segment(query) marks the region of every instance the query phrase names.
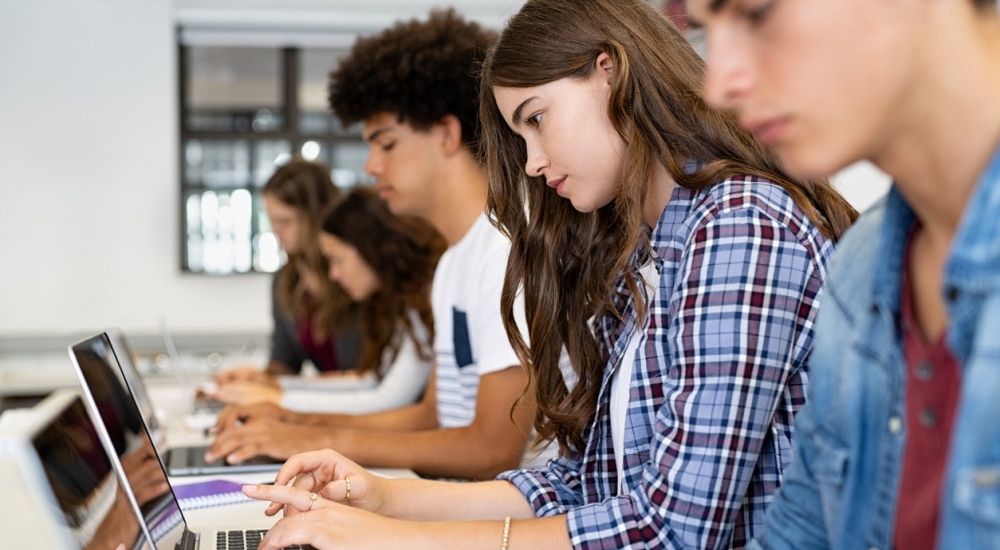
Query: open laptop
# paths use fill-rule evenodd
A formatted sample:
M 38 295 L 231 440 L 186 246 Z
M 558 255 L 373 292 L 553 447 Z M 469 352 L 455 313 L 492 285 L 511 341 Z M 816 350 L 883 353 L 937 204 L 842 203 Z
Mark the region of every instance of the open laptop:
M 169 361 L 170 367 L 174 371 L 180 386 L 187 396 L 193 399 L 193 413 L 197 415 L 217 415 L 226 405 L 222 402 L 205 394 L 214 393 L 214 389 L 206 392 L 203 387 L 194 387 L 190 380 L 183 360 L 172 333 L 167 326 L 165 320 L 161 317 L 159 324 L 160 332 Z M 214 388 L 214 382 L 207 385 Z
M 5 495 L 0 501 L 0 526 L 3 532 L 3 547 L 68 549 L 93 548 L 115 548 L 121 543 L 132 549 L 148 548 L 149 534 L 139 516 L 137 504 L 121 482 L 119 456 L 108 452 L 84 406 L 78 390 L 58 390 L 30 409 L 10 411 L 0 419 L 0 476 Z
M 118 358 L 108 332 L 102 332 L 69 346 L 69 354 L 78 374 L 85 396 L 97 403 L 94 407 L 101 412 L 105 422 L 115 422 L 114 413 L 121 419 L 126 419 L 131 425 L 138 424 L 151 441 L 155 441 L 149 434 L 153 419 L 142 410 L 151 410 L 153 405 L 139 402 L 148 398 L 147 392 L 134 393 L 127 382 L 132 377 L 141 385 L 141 379 L 136 371 L 125 375 L 126 370 L 135 368 L 130 361 L 122 363 Z M 209 463 L 203 460 L 207 445 L 169 447 L 164 450 L 161 443 L 157 453 L 163 465 L 171 475 L 230 474 L 252 472 L 277 472 L 282 462 L 266 457 L 258 457 L 236 464 L 228 464 L 222 459 Z
M 121 366 L 121 371 L 143 419 L 145 419 L 150 432 L 155 435 L 160 429 L 159 420 L 152 400 L 149 396 L 149 392 L 133 359 L 133 354 L 122 331 L 116 328 L 109 328 L 107 334 L 112 350 Z
M 218 550 L 255 549 L 267 530 L 259 529 L 206 529 L 207 537 L 190 530 L 163 465 L 164 460 L 145 461 L 141 469 L 127 466 L 131 462 L 122 457 L 121 468 L 124 492 L 130 495 L 140 512 L 139 521 L 156 550 Z M 116 362 L 107 334 L 101 333 L 69 347 L 75 363 L 81 376 L 88 409 L 105 449 L 109 452 L 121 446 L 136 449 L 130 452 L 149 452 L 158 457 L 145 423 L 137 422 L 137 433 L 133 434 L 131 416 L 138 416 L 138 409 L 130 399 L 131 410 L 118 410 L 119 400 L 116 396 L 125 386 L 111 375 L 110 363 Z M 150 495 L 150 487 L 166 486 L 170 489 L 160 494 Z M 293 550 L 311 548 L 292 546 Z

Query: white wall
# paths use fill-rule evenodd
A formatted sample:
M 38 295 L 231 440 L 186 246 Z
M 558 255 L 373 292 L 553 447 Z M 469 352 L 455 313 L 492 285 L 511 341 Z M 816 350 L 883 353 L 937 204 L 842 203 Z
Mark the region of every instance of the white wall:
M 846 199 L 860 211 L 863 211 L 884 196 L 888 190 L 891 183 L 889 176 L 869 162 L 859 162 L 844 169 L 832 178 L 835 187 L 844 195 Z
M 249 5 L 273 8 L 292 4 L 212 0 L 0 0 L 0 334 L 0 338 L 42 335 L 80 334 L 115 324 L 129 333 L 156 333 L 160 316 L 177 332 L 263 333 L 269 330 L 269 277 L 256 275 L 215 278 L 182 274 L 179 268 L 179 211 L 177 165 L 177 116 L 174 20 L 175 8 L 186 13 L 189 22 L 211 23 L 226 19 L 225 11 Z M 866 207 L 886 190 L 885 177 L 872 169 L 863 167 L 846 172 L 837 184 L 860 209 Z M 498 24 L 517 7 L 517 0 L 465 0 L 478 19 L 496 16 Z M 307 11 L 325 8 L 355 9 L 356 3 L 337 0 L 300 0 L 292 5 Z M 405 4 L 384 0 L 373 2 L 377 9 L 393 12 Z
M 185 275 L 179 269 L 179 201 L 177 169 L 177 110 L 173 3 L 169 0 L 36 0 L 0 2 L 0 197 L 0 337 L 81 333 L 116 324 L 127 331 L 156 333 L 160 315 L 177 331 L 264 332 L 269 328 L 268 278 L 263 275 L 219 278 Z

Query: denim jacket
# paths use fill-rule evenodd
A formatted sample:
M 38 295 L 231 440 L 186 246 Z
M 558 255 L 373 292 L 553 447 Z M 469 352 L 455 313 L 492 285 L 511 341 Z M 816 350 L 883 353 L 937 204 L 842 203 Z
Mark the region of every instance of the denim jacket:
M 915 216 L 894 187 L 883 201 L 863 216 L 840 242 L 827 280 L 816 328 L 816 344 L 810 362 L 811 377 L 807 404 L 797 417 L 796 457 L 766 515 L 764 533 L 750 548 L 780 549 L 839 548 L 891 548 L 906 434 L 905 413 L 906 374 L 900 339 L 900 294 L 906 236 Z M 964 214 L 945 266 L 943 290 L 949 317 L 948 343 L 961 368 L 961 389 L 942 492 L 937 547 L 941 549 L 1000 548 L 1000 218 L 1000 150 L 979 180 Z

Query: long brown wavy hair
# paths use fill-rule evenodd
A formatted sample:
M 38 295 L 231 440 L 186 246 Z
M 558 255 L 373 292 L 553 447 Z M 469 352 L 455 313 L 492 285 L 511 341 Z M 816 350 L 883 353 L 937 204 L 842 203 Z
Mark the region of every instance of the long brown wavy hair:
M 356 249 L 361 257 L 377 275 L 380 283 L 378 290 L 361 304 L 361 326 L 362 340 L 358 372 L 378 371 L 385 349 L 391 349 L 394 356 L 403 343 L 396 337 L 398 325 L 403 324 L 407 336 L 413 340 L 422 359 L 429 360 L 433 357 L 433 319 L 430 296 L 431 285 L 437 261 L 448 245 L 443 237 L 425 221 L 417 218 L 392 214 L 373 188 L 361 187 L 354 189 L 324 216 L 321 230 L 340 239 Z M 422 340 L 417 334 L 409 315 L 409 311 L 416 311 L 428 332 L 428 340 Z
M 276 299 L 279 307 L 299 323 L 309 315 L 313 315 L 315 320 L 312 324 L 314 340 L 322 341 L 331 336 L 332 332 L 347 325 L 352 317 L 350 311 L 354 304 L 340 287 L 327 278 L 327 264 L 319 249 L 318 236 L 323 213 L 342 195 L 333 182 L 329 170 L 324 164 L 295 157 L 276 170 L 262 189 L 262 194 L 267 195 L 295 210 L 299 223 L 298 250 L 288 253 L 287 263 L 278 276 L 276 287 Z M 319 295 L 314 295 L 307 288 L 301 273 L 312 273 L 320 283 Z
M 606 360 L 590 322 L 608 316 L 621 320 L 615 289 L 624 276 L 629 292 L 644 308 L 633 263 L 634 255 L 649 252 L 649 226 L 643 221 L 642 208 L 654 169 L 662 164 L 678 185 L 702 190 L 734 175 L 758 175 L 779 184 L 827 238 L 838 239 L 858 214 L 826 181 L 798 181 L 788 176 L 774 155 L 741 128 L 733 114 L 712 109 L 699 95 L 705 65 L 678 29 L 644 0 L 529 0 L 509 21 L 489 53 L 481 72 L 480 104 L 482 157 L 489 181 L 488 210 L 498 227 L 510 236 L 512 244 L 502 297 L 502 313 L 509 338 L 529 374 L 528 392 L 534 391 L 538 406 L 534 424 L 540 440 L 557 440 L 563 453 L 582 450 L 593 417 Z M 508 127 L 497 106 L 493 87 L 534 87 L 565 78 L 588 78 L 600 53 L 609 55 L 614 65 L 607 116 L 627 146 L 618 193 L 612 203 L 592 213 L 581 213 L 544 186 L 544 178 L 525 175 L 526 152 L 524 142 Z M 516 292 L 524 293 L 529 349 L 517 328 L 512 308 Z M 577 375 L 577 383 L 569 390 L 558 367 L 561 350 L 565 349 Z M 697 170 L 685 172 L 686 160 L 697 161 Z

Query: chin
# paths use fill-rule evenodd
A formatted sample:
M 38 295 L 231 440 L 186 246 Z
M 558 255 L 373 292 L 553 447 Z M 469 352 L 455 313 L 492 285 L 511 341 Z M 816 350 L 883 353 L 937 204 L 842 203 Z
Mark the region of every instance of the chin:
M 843 159 L 838 155 L 831 154 L 832 147 L 802 147 L 796 148 L 788 145 L 781 147 L 775 147 L 778 156 L 788 173 L 795 178 L 803 180 L 813 180 L 831 177 L 845 167 L 860 159 Z
M 391 197 L 387 197 L 383 199 L 387 207 L 391 213 L 398 216 L 403 215 L 409 215 L 402 206 L 399 200 Z
M 579 200 L 567 199 L 576 211 L 583 213 L 590 213 L 594 212 L 600 208 L 600 206 L 594 205 L 592 202 L 584 200 Z

